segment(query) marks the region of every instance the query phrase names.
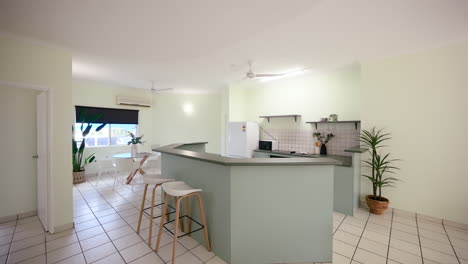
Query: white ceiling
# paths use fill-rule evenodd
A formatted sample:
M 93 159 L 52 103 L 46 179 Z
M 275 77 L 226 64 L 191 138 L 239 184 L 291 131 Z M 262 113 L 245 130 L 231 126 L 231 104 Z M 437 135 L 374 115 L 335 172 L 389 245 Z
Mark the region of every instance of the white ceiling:
M 350 0 L 215 0 L 180 1 L 154 0 L 0 0 L 0 31 L 68 48 L 73 52 L 74 77 L 108 82 L 131 87 L 146 88 L 150 86 L 149 80 L 155 80 L 159 88 L 174 87 L 177 92 L 201 92 L 218 91 L 229 83 L 242 78 L 247 67 L 239 68 L 249 59 L 256 60 L 256 70 L 276 72 L 291 68 L 306 67 L 321 69 L 336 67 L 354 62 L 383 57 L 449 44 L 468 41 L 468 0 Z

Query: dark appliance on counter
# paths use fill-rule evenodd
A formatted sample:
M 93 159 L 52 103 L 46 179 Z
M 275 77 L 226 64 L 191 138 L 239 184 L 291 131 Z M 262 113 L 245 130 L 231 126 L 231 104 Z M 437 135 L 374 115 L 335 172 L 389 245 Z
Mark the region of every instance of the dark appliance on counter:
M 269 140 L 262 140 L 260 141 L 259 142 L 259 149 L 261 150 L 265 150 L 270 151 L 279 149 L 278 148 L 278 143 L 277 141 Z

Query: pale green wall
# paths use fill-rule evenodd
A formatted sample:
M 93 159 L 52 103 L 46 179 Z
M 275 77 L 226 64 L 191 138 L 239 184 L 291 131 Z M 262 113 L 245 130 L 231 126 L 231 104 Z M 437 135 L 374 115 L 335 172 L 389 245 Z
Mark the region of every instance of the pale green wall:
M 13 88 L 0 85 L 0 118 L 2 125 L 2 134 L 3 140 L 0 141 L 0 163 L 1 173 L 0 177 L 2 182 L 0 185 L 0 218 L 29 212 L 37 210 L 37 185 L 36 160 L 31 157 L 37 154 L 36 133 L 36 97 L 38 92 L 34 90 Z
M 222 106 L 220 94 L 159 94 L 154 97 L 153 110 L 153 132 L 155 136 L 155 141 L 162 145 L 176 143 L 205 141 L 209 142 L 206 147 L 206 152 L 216 153 L 220 153 L 221 149 Z M 193 105 L 194 112 L 190 115 L 183 112 L 182 107 L 184 103 L 189 103 Z
M 354 120 L 360 118 L 359 106 L 360 104 L 360 69 L 359 65 L 353 65 L 334 71 L 320 73 L 311 71 L 306 75 L 262 83 L 257 81 L 250 80 L 231 87 L 230 92 L 230 121 L 246 121 L 263 122 L 263 125 L 267 125 L 273 127 L 302 127 L 306 126 L 305 121 L 310 121 L 317 120 L 322 117 L 327 117 L 333 113 L 339 114 L 339 120 Z M 257 118 L 261 115 L 284 115 L 287 114 L 302 114 L 302 121 L 295 123 L 290 120 L 276 119 L 268 124 L 265 120 Z
M 54 178 L 53 182 L 54 194 L 54 222 L 55 226 L 60 226 L 71 224 L 73 219 L 72 210 L 73 206 L 72 201 L 72 188 L 71 143 L 70 145 L 71 134 L 70 130 L 72 123 L 72 100 L 71 77 L 72 73 L 71 54 L 65 50 L 45 46 L 18 39 L 2 36 L 0 36 L 0 80 L 3 81 L 45 86 L 51 88 L 53 99 L 53 132 L 54 136 L 53 147 L 54 162 L 53 169 Z
M 82 80 L 72 80 L 73 94 L 73 105 L 104 107 L 113 108 L 132 109 L 139 110 L 139 132 L 144 135 L 145 144 L 139 147 L 139 151 L 149 151 L 151 144 L 155 143 L 153 129 L 153 112 L 152 108 L 116 105 L 116 96 L 123 96 L 145 98 L 152 100 L 153 95 L 149 92 L 141 89 L 134 89 L 112 85 L 104 84 L 98 82 Z M 96 159 L 106 159 L 117 153 L 130 152 L 130 146 L 124 146 L 99 147 L 91 148 L 87 148 L 85 152 L 89 154 L 93 153 L 96 155 Z M 86 167 L 87 174 L 98 173 L 97 164 L 92 164 Z
M 465 190 L 468 186 L 468 179 L 465 162 L 468 145 L 468 124 L 467 120 L 468 108 L 468 44 L 453 46 L 375 61 L 362 63 L 362 74 L 361 114 L 364 129 L 373 126 L 386 129 L 392 133 L 393 140 L 389 142 L 390 150 L 395 157 L 403 159 L 399 165 L 402 171 L 397 174 L 403 181 L 395 188 L 385 190 L 383 194 L 391 199 L 391 206 L 447 219 L 468 223 L 468 194 Z M 370 188 L 365 188 L 363 193 L 368 193 Z M 368 187 L 367 181 L 363 186 Z

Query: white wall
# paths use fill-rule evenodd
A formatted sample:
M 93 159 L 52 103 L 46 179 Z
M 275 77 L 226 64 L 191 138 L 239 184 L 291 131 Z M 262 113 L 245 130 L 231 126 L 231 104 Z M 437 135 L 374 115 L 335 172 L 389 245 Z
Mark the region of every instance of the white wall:
M 54 137 L 53 146 L 54 164 L 52 169 L 53 173 L 54 199 L 54 226 L 61 227 L 71 224 L 73 219 L 72 210 L 73 206 L 72 191 L 72 186 L 71 143 L 70 145 L 71 135 L 70 130 L 72 123 L 71 54 L 64 50 L 33 43 L 27 41 L 9 37 L 0 36 L 0 81 L 23 83 L 39 85 L 49 87 L 52 92 L 54 108 L 53 115 L 53 127 Z
M 468 44 L 421 52 L 415 54 L 362 63 L 361 117 L 365 128 L 375 126 L 386 129 L 392 133 L 391 151 L 394 156 L 403 159 L 400 163 L 401 171 L 398 175 L 403 180 L 396 188 L 384 190 L 384 195 L 390 198 L 391 206 L 460 222 L 468 223 L 468 176 L 465 153 L 468 148 L 468 87 Z M 365 193 L 369 193 L 369 188 L 364 188 Z M 367 187 L 368 183 L 365 180 L 363 185 Z
M 1 170 L 0 199 L 0 218 L 29 212 L 37 210 L 37 183 L 36 160 L 31 157 L 37 154 L 36 133 L 36 99 L 37 91 L 33 90 L 13 88 L 0 85 L 0 118 L 2 125 L 2 135 L 3 139 L 0 142 L 0 166 Z
M 123 87 L 90 81 L 80 80 L 73 80 L 73 105 L 77 105 L 129 109 L 135 109 L 139 110 L 139 124 L 140 134 L 144 134 L 143 140 L 147 142 L 138 150 L 149 151 L 151 144 L 159 144 L 163 145 L 175 143 L 195 141 L 208 141 L 207 152 L 217 153 L 221 153 L 222 121 L 222 103 L 220 94 L 211 94 L 191 95 L 160 93 L 153 94 L 147 90 Z M 152 107 L 148 108 L 140 107 L 122 106 L 116 105 L 116 96 L 119 95 L 142 98 L 149 98 L 152 102 Z M 85 153 L 95 153 L 98 160 L 99 159 L 110 157 L 114 154 L 130 151 L 130 146 L 125 146 L 119 147 L 114 146 L 110 147 L 104 147 L 88 148 Z M 186 114 L 183 110 L 183 104 L 191 104 L 193 107 L 193 114 Z M 97 167 L 95 163 L 86 168 L 88 174 L 97 173 Z

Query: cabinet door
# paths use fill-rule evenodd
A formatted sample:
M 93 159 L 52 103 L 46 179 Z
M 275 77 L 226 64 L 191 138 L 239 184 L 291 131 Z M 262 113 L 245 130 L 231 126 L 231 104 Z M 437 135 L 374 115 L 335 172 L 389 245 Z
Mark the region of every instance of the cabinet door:
M 254 158 L 270 158 L 270 154 L 269 153 L 261 152 L 254 152 Z

